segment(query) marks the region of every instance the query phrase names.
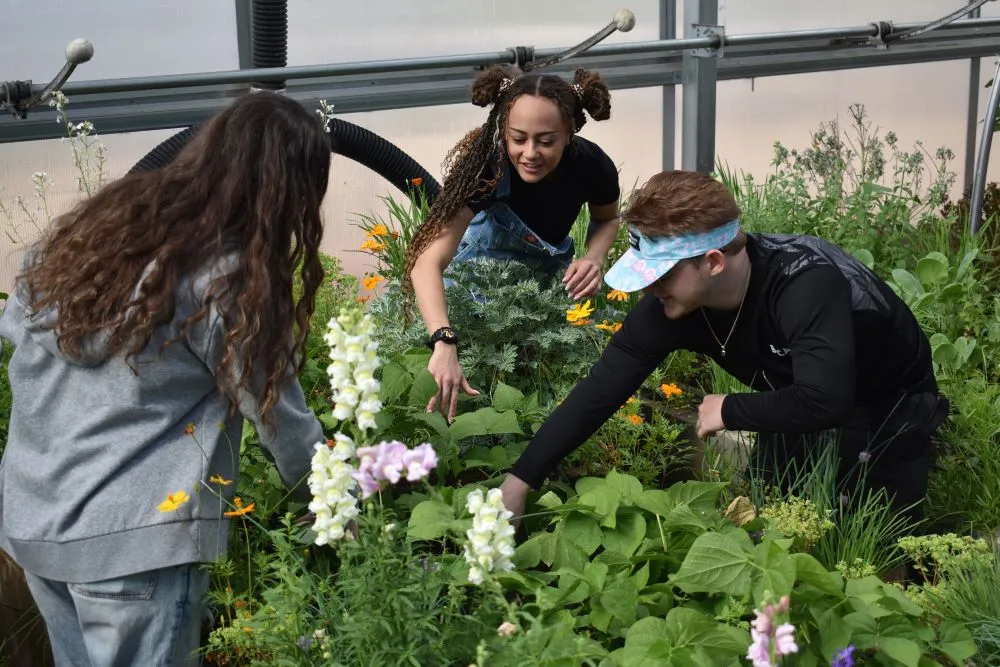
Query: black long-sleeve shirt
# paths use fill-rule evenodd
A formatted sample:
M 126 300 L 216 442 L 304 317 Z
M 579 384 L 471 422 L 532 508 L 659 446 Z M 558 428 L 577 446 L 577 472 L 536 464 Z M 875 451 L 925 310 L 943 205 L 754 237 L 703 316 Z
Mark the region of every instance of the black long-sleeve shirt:
M 737 311 L 696 310 L 676 320 L 668 320 L 658 299 L 647 294 L 631 311 L 591 371 L 556 408 L 510 471 L 537 489 L 560 461 L 583 443 L 635 393 L 645 379 L 673 350 L 686 349 L 707 355 L 755 392 L 728 395 L 722 405 L 722 419 L 727 429 L 797 434 L 821 431 L 859 418 L 876 421 L 902 392 L 938 391 L 932 369 L 928 339 L 907 307 L 888 286 L 860 262 L 829 242 L 806 236 L 748 234 L 747 250 L 752 267 L 746 298 L 723 356 L 707 325 L 705 315 L 720 339 L 731 330 Z

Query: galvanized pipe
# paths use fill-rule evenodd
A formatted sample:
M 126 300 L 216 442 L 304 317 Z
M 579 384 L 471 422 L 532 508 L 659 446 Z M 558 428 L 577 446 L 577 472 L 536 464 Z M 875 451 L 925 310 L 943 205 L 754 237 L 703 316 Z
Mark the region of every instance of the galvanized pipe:
M 231 84 L 244 84 L 259 81 L 291 80 L 337 76 L 360 75 L 462 67 L 474 68 L 514 62 L 513 50 L 463 55 L 372 61 L 278 68 L 263 68 L 148 77 L 138 77 L 67 83 L 62 89 L 67 95 L 96 94 Z M 779 33 L 765 33 L 716 37 L 659 40 L 612 45 L 599 45 L 586 52 L 589 57 L 648 54 L 667 55 L 695 49 L 716 48 L 723 46 L 748 46 L 784 42 L 860 38 L 876 35 L 876 29 L 870 25 L 835 29 L 808 30 Z M 957 29 L 1000 27 L 1000 17 L 957 21 L 934 31 L 941 34 Z M 563 49 L 547 49 L 535 51 L 535 57 L 541 59 L 560 53 Z M 899 31 L 922 25 L 922 22 L 895 25 Z
M 998 62 L 987 107 L 974 177 L 970 206 L 969 223 L 969 230 L 972 235 L 977 234 L 980 227 L 983 211 L 986 179 L 993 134 L 997 118 L 998 104 L 1000 104 L 1000 62 Z

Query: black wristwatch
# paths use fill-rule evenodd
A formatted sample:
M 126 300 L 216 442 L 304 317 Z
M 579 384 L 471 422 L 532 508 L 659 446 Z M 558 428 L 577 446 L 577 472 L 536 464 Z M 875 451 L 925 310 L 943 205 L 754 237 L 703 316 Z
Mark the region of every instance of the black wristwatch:
M 458 336 L 454 329 L 450 327 L 442 327 L 433 332 L 427 342 L 428 347 L 433 350 L 435 345 L 439 340 L 449 344 L 458 346 Z

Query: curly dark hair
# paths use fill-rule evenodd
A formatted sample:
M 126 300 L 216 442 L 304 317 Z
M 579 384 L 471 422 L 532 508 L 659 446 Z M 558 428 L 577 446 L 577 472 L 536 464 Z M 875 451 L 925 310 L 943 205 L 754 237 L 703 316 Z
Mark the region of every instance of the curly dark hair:
M 520 74 L 516 68 L 493 66 L 477 76 L 471 88 L 472 102 L 478 106 L 492 108 L 485 123 L 469 132 L 448 152 L 442 165 L 444 175 L 442 189 L 424 222 L 414 235 L 408 247 L 403 276 L 403 293 L 412 293 L 411 273 L 419 256 L 441 235 L 453 218 L 472 198 L 487 194 L 495 188 L 504 171 L 502 167 L 506 156 L 504 138 L 509 110 L 519 96 L 527 94 L 551 99 L 558 107 L 568 128 L 575 134 L 584 126 L 587 120 L 585 110 L 595 121 L 610 118 L 610 92 L 599 74 L 579 68 L 575 71 L 573 85 L 557 75 L 533 73 Z M 484 178 L 487 166 L 492 166 L 492 178 Z
M 169 164 L 154 171 L 130 173 L 114 181 L 58 218 L 34 249 L 22 277 L 30 317 L 54 311 L 59 348 L 69 357 L 80 357 L 89 336 L 106 334 L 108 356 L 121 355 L 136 374 L 135 358 L 146 349 L 156 329 L 173 321 L 181 283 L 201 270 L 219 265 L 225 256 L 235 257 L 233 264 L 208 285 L 199 310 L 181 324 L 173 343 L 214 308 L 220 313 L 225 333 L 220 367 L 214 370 L 221 390 L 236 403 L 238 391 L 247 390 L 255 397 L 265 420 L 278 399 L 279 387 L 291 370 L 300 370 L 309 322 L 323 274 L 319 251 L 323 230 L 320 207 L 327 188 L 331 158 L 329 139 L 319 117 L 285 96 L 265 91 L 246 94 L 208 121 Z M 292 292 L 297 273 L 301 280 L 301 295 L 296 302 Z

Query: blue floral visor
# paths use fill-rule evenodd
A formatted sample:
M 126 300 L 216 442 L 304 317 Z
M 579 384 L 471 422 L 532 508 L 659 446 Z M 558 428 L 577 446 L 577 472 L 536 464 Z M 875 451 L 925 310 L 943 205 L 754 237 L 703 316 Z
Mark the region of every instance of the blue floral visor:
M 630 227 L 629 232 L 630 249 L 612 266 L 605 276 L 605 281 L 611 288 L 625 292 L 632 292 L 645 288 L 665 275 L 681 260 L 702 255 L 711 250 L 722 248 L 736 237 L 740 226 L 738 218 L 708 232 L 649 237 Z

